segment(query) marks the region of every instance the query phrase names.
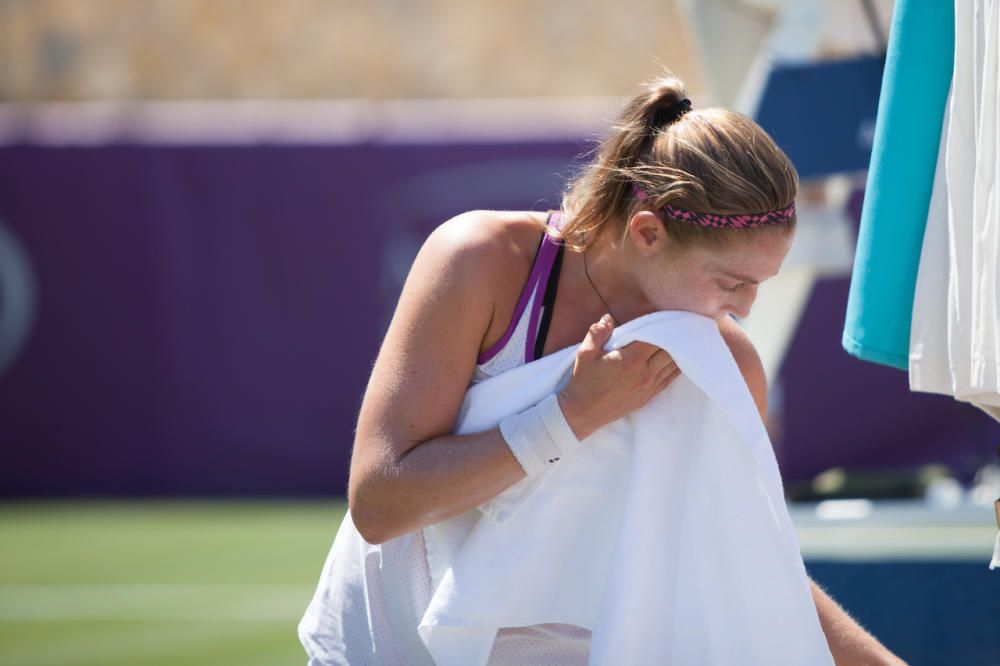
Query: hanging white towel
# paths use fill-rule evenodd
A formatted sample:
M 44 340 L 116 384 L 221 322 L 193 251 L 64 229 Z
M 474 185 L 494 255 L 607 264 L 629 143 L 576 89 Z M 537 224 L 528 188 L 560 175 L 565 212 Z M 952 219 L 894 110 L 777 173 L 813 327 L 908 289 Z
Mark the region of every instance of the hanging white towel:
M 1000 77 L 1000 0 L 955 0 L 955 49 L 952 85 L 942 132 L 939 156 L 918 273 L 912 317 L 909 366 L 911 390 L 947 394 L 977 406 L 1000 421 L 1000 227 L 1000 103 L 998 85 Z
M 786 506 L 778 467 L 767 435 L 746 384 L 713 319 L 688 312 L 654 312 L 615 329 L 608 346 L 613 349 L 639 339 L 669 351 L 683 372 L 668 388 L 632 414 L 597 431 L 578 450 L 540 476 L 523 480 L 480 507 L 483 516 L 463 516 L 424 529 L 433 593 L 418 630 L 438 666 L 485 665 L 497 628 L 554 622 L 573 624 L 592 630 L 590 664 L 783 665 L 833 664 L 812 597 L 797 540 Z M 495 426 L 502 418 L 531 406 L 569 381 L 576 347 L 570 347 L 471 387 L 466 396 L 457 432 L 475 432 Z

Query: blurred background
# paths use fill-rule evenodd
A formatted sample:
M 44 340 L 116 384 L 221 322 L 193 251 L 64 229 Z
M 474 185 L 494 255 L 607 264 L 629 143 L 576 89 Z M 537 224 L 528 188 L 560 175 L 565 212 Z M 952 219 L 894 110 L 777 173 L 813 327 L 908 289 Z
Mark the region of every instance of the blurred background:
M 452 215 L 474 208 L 541 210 L 558 207 L 563 186 L 640 82 L 669 68 L 686 82 L 694 107 L 725 105 L 757 118 L 795 162 L 800 174 L 799 232 L 781 275 L 763 285 L 752 315 L 742 323 L 761 352 L 771 385 L 769 426 L 809 574 L 883 643 L 912 664 L 1000 664 L 1000 575 L 987 570 L 996 529 L 991 502 L 1000 496 L 1000 425 L 974 407 L 939 395 L 910 393 L 906 373 L 849 357 L 840 342 L 893 5 L 889 0 L 654 0 L 469 3 L 452 0 L 159 0 L 5 0 L 0 3 L 0 446 L 0 664 L 273 664 L 305 661 L 294 632 L 343 514 L 349 456 L 361 394 L 411 261 L 428 232 Z

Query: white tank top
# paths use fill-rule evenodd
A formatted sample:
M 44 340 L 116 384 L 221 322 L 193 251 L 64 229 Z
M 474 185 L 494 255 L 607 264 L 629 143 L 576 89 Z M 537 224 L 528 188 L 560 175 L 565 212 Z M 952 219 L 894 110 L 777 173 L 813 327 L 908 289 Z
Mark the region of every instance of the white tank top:
M 573 625 L 551 623 L 514 628 L 505 628 L 498 631 L 489 660 L 489 666 L 509 666 L 535 664 L 566 666 L 588 663 L 591 630 Z M 491 348 L 492 356 L 475 366 L 471 384 L 519 366 L 535 358 L 531 348 L 533 341 L 528 340 L 530 329 L 538 334 L 538 328 L 530 326 L 533 320 L 539 323 L 544 315 L 543 296 L 546 292 L 552 276 L 555 253 L 559 246 L 546 234 L 542 240 L 534 260 L 532 270 L 521 294 L 524 307 L 515 309 L 515 319 L 508 328 L 509 337 L 499 349 Z M 561 227 L 558 213 L 550 216 L 549 223 Z
M 357 599 L 343 601 L 342 586 L 334 585 L 334 577 L 359 574 L 342 570 L 353 565 L 349 562 L 337 562 L 332 549 L 324 567 L 318 589 L 299 626 L 299 636 L 310 657 L 310 666 L 322 664 L 399 664 L 403 666 L 430 663 L 430 657 L 416 633 L 416 627 L 431 598 L 431 579 L 424 536 L 421 529 L 376 546 L 358 544 L 369 552 L 365 557 L 364 586 L 357 585 Z M 559 247 L 557 242 L 544 235 L 537 251 L 529 278 L 522 290 L 514 315 L 503 337 L 479 357 L 470 385 L 533 360 L 541 344 L 536 337 L 546 314 L 543 300 L 552 308 L 555 284 L 549 285 Z M 591 631 L 575 625 L 549 623 L 522 627 L 502 628 L 497 633 L 487 666 L 578 666 L 588 664 Z M 557 213 L 549 216 L 549 223 L 560 223 Z

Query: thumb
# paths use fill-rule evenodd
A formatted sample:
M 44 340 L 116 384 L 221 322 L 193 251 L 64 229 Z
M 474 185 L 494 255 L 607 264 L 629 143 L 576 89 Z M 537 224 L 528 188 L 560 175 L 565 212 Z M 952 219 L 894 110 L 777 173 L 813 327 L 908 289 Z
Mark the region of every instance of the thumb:
M 605 314 L 601 319 L 590 327 L 579 349 L 579 355 L 602 355 L 604 345 L 609 338 L 613 329 L 613 325 L 610 315 Z

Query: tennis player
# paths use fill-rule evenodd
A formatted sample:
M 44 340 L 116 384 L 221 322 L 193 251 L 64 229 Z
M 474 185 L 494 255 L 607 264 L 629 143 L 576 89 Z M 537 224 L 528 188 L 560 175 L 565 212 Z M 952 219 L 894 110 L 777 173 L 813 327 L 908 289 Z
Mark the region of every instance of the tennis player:
M 492 430 L 458 436 L 451 433 L 468 386 L 571 345 L 579 345 L 569 385 L 537 406 L 536 420 L 570 428 L 578 441 L 641 406 L 677 378 L 679 370 L 667 351 L 640 341 L 606 354 L 602 348 L 615 326 L 658 310 L 688 310 L 716 319 L 763 417 L 767 409 L 767 382 L 755 348 L 733 317 L 747 318 L 761 284 L 777 274 L 793 240 L 798 177 L 792 163 L 762 128 L 745 115 L 722 108 L 693 109 L 680 80 L 669 73 L 647 84 L 626 105 L 591 162 L 569 185 L 559 210 L 545 212 L 473 210 L 442 223 L 426 240 L 413 264 L 371 374 L 359 416 L 350 470 L 348 518 L 372 549 L 361 564 L 328 559 L 316 595 L 298 629 L 312 664 L 431 664 L 415 629 L 432 593 L 422 528 L 478 506 L 546 464 L 560 464 L 550 448 L 558 444 L 519 436 L 526 419 L 508 420 Z M 591 632 L 574 625 L 547 624 L 499 630 L 489 665 L 586 665 Z M 837 664 L 902 664 L 810 580 L 820 621 Z

